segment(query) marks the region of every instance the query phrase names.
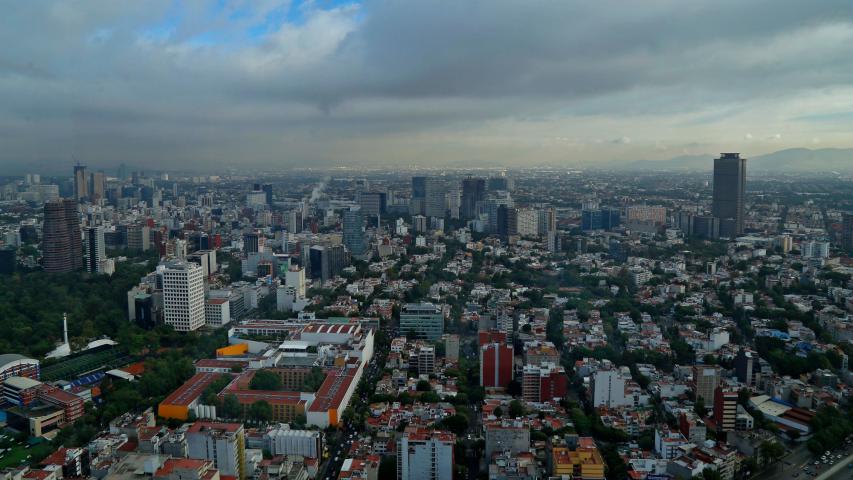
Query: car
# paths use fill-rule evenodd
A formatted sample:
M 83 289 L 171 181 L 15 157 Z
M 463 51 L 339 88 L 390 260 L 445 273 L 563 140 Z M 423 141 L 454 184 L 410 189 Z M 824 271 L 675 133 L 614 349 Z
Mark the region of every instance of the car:
M 815 461 L 814 464 L 816 466 L 820 465 L 820 461 Z
M 793 475 L 794 478 L 795 476 L 795 478 L 799 476 L 799 472 L 795 472 Z

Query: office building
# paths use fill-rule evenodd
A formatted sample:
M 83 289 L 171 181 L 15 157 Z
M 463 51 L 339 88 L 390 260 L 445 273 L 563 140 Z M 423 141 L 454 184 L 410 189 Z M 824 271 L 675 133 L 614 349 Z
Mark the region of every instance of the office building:
M 746 175 L 746 159 L 740 157 L 740 153 L 722 153 L 720 157 L 714 160 L 712 212 L 713 216 L 720 220 L 720 236 L 730 238 L 742 235 L 744 230 Z
M 338 276 L 349 263 L 348 257 L 346 253 L 343 245 L 313 245 L 309 251 L 309 255 L 310 275 L 312 279 L 319 279 L 324 282 Z
M 658 206 L 636 205 L 627 207 L 626 218 L 628 222 L 632 222 L 651 223 L 657 225 L 662 225 L 666 223 L 666 207 Z
M 505 175 L 494 177 L 490 177 L 488 180 L 488 191 L 491 192 L 498 191 L 502 191 L 511 192 L 514 188 L 514 181 L 510 178 Z
M 74 166 L 74 190 L 75 200 L 80 201 L 89 198 L 88 178 L 85 165 L 80 165 L 79 163 Z
M 754 352 L 744 349 L 740 349 L 735 359 L 735 372 L 739 381 L 743 383 L 748 387 L 752 386 L 754 382 L 753 372 L 755 367 L 755 360 L 757 356 Z
M 103 227 L 97 226 L 93 227 L 88 227 L 84 229 L 85 237 L 85 270 L 90 273 L 105 273 L 105 263 L 107 259 L 105 252 L 104 232 Z
M 352 255 L 359 256 L 363 254 L 365 250 L 364 227 L 364 219 L 360 209 L 354 208 L 344 212 L 343 217 L 343 242 Z
M 430 346 L 423 346 L 418 349 L 417 360 L 418 375 L 430 375 L 435 373 L 435 348 Z
M 713 407 L 713 420 L 716 426 L 717 432 L 727 432 L 735 430 L 736 424 L 738 401 L 738 394 L 737 390 L 719 386 L 715 389 Z
M 91 174 L 91 187 L 90 191 L 92 200 L 95 201 L 105 198 L 106 188 L 106 177 L 104 171 L 98 171 Z
M 44 206 L 44 219 L 42 245 L 44 271 L 54 273 L 61 273 L 68 272 L 82 268 L 83 264 L 80 224 L 76 201 L 68 199 L 47 202 Z
M 462 187 L 460 212 L 462 219 L 471 219 L 476 217 L 478 212 L 478 205 L 485 200 L 486 192 L 486 184 L 485 179 L 481 178 L 468 177 L 462 180 Z
M 517 234 L 523 237 L 537 237 L 540 233 L 538 222 L 539 222 L 539 211 L 531 208 L 518 208 L 515 216 L 516 224 L 516 230 Z
M 374 217 L 378 215 L 385 214 L 387 210 L 387 194 L 384 192 L 360 192 L 358 195 L 358 203 L 361 209 L 361 213 L 365 216 Z
M 433 341 L 439 339 L 444 332 L 444 315 L 440 308 L 431 303 L 405 304 L 400 314 L 400 332 L 402 335 L 413 336 L 420 339 L 425 339 Z
M 297 210 L 293 210 L 286 213 L 286 228 L 289 233 L 293 234 L 302 232 L 304 227 L 303 224 L 303 217 L 301 212 Z
M 265 196 L 265 201 L 267 205 L 272 205 L 273 201 L 273 185 L 268 183 L 262 185 L 261 190 L 264 192 Z
M 243 238 L 244 242 L 244 253 L 248 254 L 257 253 L 263 250 L 264 244 L 263 235 L 257 231 L 253 231 L 245 234 Z
M 230 303 L 229 298 L 224 298 L 218 297 L 216 298 L 210 298 L 205 301 L 205 324 L 210 327 L 217 328 L 228 324 L 231 320 Z
M 459 361 L 459 355 L 460 339 L 459 335 L 455 334 L 444 334 L 445 352 L 445 359 L 449 362 L 455 362 Z
M 171 325 L 176 331 L 194 331 L 205 325 L 204 275 L 202 267 L 194 263 L 174 260 L 165 264 L 162 270 L 164 310 L 164 320 L 167 325 Z
M 211 460 L 222 475 L 232 476 L 242 480 L 246 479 L 245 462 L 245 438 L 243 425 L 238 423 L 218 423 L 198 421 L 192 424 L 186 432 L 188 458 L 200 460 Z
M 720 366 L 693 365 L 693 381 L 694 391 L 696 399 L 702 398 L 705 402 L 706 408 L 709 407 L 714 398 L 714 393 L 720 382 Z
M 150 250 L 150 228 L 144 224 L 132 224 L 127 226 L 127 248 L 132 250 L 145 251 Z
M 422 428 L 410 427 L 399 438 L 397 448 L 397 480 L 453 480 L 455 435 L 449 432 Z
M 428 217 L 432 217 L 445 218 L 447 210 L 447 203 L 446 201 L 447 189 L 443 182 L 438 177 L 427 177 L 425 181 L 425 186 L 424 209 L 423 214 Z
M 609 230 L 620 225 L 621 221 L 620 211 L 617 208 L 604 208 L 596 209 L 586 209 L 582 210 L 582 222 L 581 226 L 583 231 L 598 230 Z
M 545 236 L 553 232 L 556 232 L 556 210 L 552 207 L 548 207 L 537 210 L 538 220 L 537 225 L 539 236 Z

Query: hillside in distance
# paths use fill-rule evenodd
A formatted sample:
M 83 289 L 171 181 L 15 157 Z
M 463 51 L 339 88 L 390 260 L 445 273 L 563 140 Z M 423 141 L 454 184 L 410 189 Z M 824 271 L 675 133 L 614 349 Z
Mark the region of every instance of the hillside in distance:
M 853 149 L 826 148 L 822 149 L 792 148 L 753 157 L 748 157 L 748 169 L 754 171 L 797 172 L 804 172 L 831 171 L 846 172 L 853 171 Z M 699 155 L 685 155 L 663 160 L 646 160 L 615 163 L 614 168 L 636 171 L 660 170 L 709 171 L 713 168 L 713 159 L 718 155 L 706 154 Z

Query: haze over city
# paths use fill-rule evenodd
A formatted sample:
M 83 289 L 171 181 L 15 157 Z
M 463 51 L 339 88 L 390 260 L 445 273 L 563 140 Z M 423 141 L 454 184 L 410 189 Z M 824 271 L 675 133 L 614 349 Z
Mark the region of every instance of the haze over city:
M 236 165 L 255 168 L 366 166 L 599 166 L 631 161 L 739 151 L 751 157 L 788 148 L 853 147 L 848 134 L 853 128 L 853 56 L 853 3 L 843 0 L 815 2 L 767 0 L 754 1 L 550 2 L 380 2 L 310 1 L 178 2 L 170 1 L 122 2 L 108 1 L 17 2 L 0 17 L 0 39 L 7 46 L 0 55 L 0 165 L 9 174 L 38 169 L 54 173 L 79 160 L 93 167 L 114 169 L 120 163 L 151 168 L 220 169 Z

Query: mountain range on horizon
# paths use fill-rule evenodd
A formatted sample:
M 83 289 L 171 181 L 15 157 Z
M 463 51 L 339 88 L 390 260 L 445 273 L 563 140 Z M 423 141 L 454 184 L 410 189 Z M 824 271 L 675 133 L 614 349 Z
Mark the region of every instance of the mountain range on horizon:
M 759 171 L 796 172 L 843 171 L 853 171 L 853 148 L 825 148 L 819 149 L 797 148 L 789 148 L 766 154 L 751 157 L 746 154 L 748 170 Z M 695 155 L 684 155 L 662 160 L 646 160 L 614 162 L 611 167 L 620 169 L 641 171 L 657 170 L 679 170 L 686 171 L 690 170 L 709 171 L 713 169 L 713 159 L 718 157 L 718 154 L 697 154 Z

